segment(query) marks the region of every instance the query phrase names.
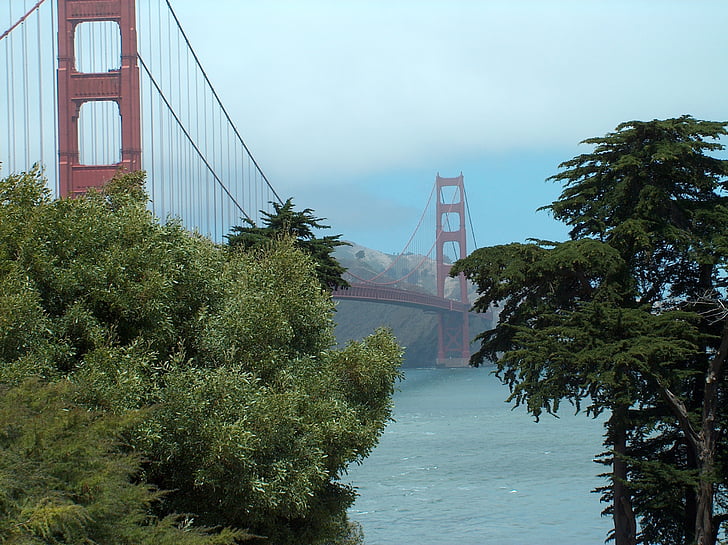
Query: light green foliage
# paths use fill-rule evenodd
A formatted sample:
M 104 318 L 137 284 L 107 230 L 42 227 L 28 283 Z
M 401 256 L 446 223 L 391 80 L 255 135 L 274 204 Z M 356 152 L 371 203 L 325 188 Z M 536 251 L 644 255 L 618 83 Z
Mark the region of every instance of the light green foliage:
M 0 383 L 20 385 L 30 375 L 50 382 L 68 379 L 76 385 L 74 401 L 99 413 L 122 416 L 141 409 L 145 416 L 128 429 L 128 443 L 143 459 L 141 478 L 166 493 L 154 510 L 162 518 L 184 512 L 198 526 L 245 528 L 265 537 L 265 543 L 315 543 L 357 538 L 345 517 L 355 493 L 338 480 L 348 464 L 362 460 L 375 445 L 388 419 L 402 351 L 389 333 L 381 331 L 342 350 L 333 350 L 333 303 L 317 278 L 315 261 L 286 237 L 248 251 L 230 252 L 172 222 L 162 225 L 146 210 L 141 174 L 121 176 L 101 191 L 71 200 L 48 200 L 36 173 L 4 180 L 0 188 L 7 195 L 0 209 L 0 233 L 13 233 L 0 250 L 0 322 L 7 326 L 0 335 Z
M 512 389 L 512 401 L 525 404 L 537 418 L 543 411 L 556 412 L 564 399 L 579 407 L 585 401 L 591 413 L 611 412 L 604 443 L 610 449 L 603 461 L 612 465 L 611 484 L 603 496 L 613 504 L 607 511 L 615 517 L 615 545 L 715 543 L 720 525 L 728 519 L 725 500 L 728 483 L 725 398 L 725 361 L 728 354 L 728 314 L 725 310 L 728 256 L 728 162 L 705 154 L 724 148 L 716 139 L 728 135 L 727 123 L 700 121 L 686 115 L 675 119 L 623 123 L 612 133 L 585 141 L 594 150 L 564 162 L 553 180 L 565 184 L 560 198 L 545 208 L 571 227 L 571 240 L 559 243 L 540 241 L 482 248 L 455 264 L 451 274 L 463 272 L 480 288 L 476 309 L 484 312 L 492 303 L 502 306 L 497 327 L 478 335 L 482 345 L 473 362 L 480 365 L 486 358 L 496 361 L 498 374 Z
M 0 542 L 12 544 L 114 545 L 169 544 L 210 545 L 228 545 L 246 537 L 245 532 L 226 529 L 210 535 L 205 529 L 186 527 L 180 517 L 168 516 L 161 520 L 151 515 L 150 507 L 159 503 L 162 495 L 146 484 L 133 482 L 140 469 L 140 455 L 127 452 L 120 440 L 143 415 L 131 412 L 121 416 L 89 411 L 72 403 L 75 387 L 65 380 L 50 386 L 31 379 L 16 387 L 0 387 L 0 529 Z

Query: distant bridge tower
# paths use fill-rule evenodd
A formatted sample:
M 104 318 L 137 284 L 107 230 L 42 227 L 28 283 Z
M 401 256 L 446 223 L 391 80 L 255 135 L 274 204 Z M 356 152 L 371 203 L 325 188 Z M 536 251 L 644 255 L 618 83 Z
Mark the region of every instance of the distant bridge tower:
M 457 178 L 442 178 L 437 173 L 436 180 L 437 201 L 436 206 L 436 256 L 437 296 L 445 297 L 445 282 L 453 265 L 445 263 L 444 247 L 446 243 L 453 244 L 458 254 L 456 258 L 463 258 L 467 256 L 465 217 L 465 200 L 462 172 Z M 447 366 L 461 366 L 466 364 L 470 356 L 468 310 L 456 313 L 452 312 L 439 313 L 438 336 L 438 351 L 437 364 Z M 460 291 L 460 301 L 468 304 L 467 283 L 464 275 L 460 274 L 458 278 Z M 443 190 L 446 186 L 453 188 L 449 193 L 447 199 Z
M 79 194 L 91 187 L 98 187 L 111 178 L 120 169 L 133 171 L 141 169 L 141 138 L 139 69 L 137 63 L 137 48 L 135 0 L 58 0 L 58 102 L 60 194 L 64 196 Z M 117 150 L 108 150 L 120 159 L 112 164 L 92 165 L 80 164 L 79 121 L 85 103 L 108 102 L 117 105 L 111 110 L 120 117 L 120 158 Z M 115 22 L 118 29 L 121 46 L 120 63 L 116 66 L 108 67 L 107 71 L 84 73 L 78 70 L 75 42 L 79 23 Z M 108 134 L 113 127 L 98 127 L 97 134 Z M 97 124 L 103 115 L 94 116 L 93 122 Z

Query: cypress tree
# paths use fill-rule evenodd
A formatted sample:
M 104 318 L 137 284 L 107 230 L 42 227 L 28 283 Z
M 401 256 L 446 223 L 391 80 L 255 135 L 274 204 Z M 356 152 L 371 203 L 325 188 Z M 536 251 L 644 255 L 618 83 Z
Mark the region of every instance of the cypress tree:
M 533 414 L 558 411 L 560 401 L 567 400 L 594 415 L 609 411 L 605 443 L 609 450 L 602 460 L 611 465 L 611 485 L 604 490 L 615 525 L 613 535 L 617 545 L 644 543 L 683 543 L 714 544 L 726 511 L 722 501 L 725 485 L 725 412 L 719 401 L 725 397 L 724 361 L 728 353 L 728 322 L 725 308 L 728 208 L 728 162 L 708 154 L 724 148 L 717 139 L 728 134 L 727 124 L 683 116 L 675 119 L 624 122 L 608 135 L 583 141 L 594 149 L 561 164 L 559 173 L 549 178 L 565 186 L 558 200 L 544 208 L 571 227 L 570 240 L 559 243 L 542 241 L 483 248 L 455 264 L 452 274 L 465 273 L 480 289 L 475 308 L 484 312 L 491 304 L 503 305 L 496 328 L 478 335 L 482 346 L 472 362 L 478 366 L 486 357 L 496 361 L 499 376 L 512 387 L 511 400 L 526 404 Z

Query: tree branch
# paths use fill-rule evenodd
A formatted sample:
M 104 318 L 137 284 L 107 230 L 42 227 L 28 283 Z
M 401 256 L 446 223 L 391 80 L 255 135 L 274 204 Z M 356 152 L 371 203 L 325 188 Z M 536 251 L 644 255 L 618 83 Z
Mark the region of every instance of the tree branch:
M 686 437 L 696 452 L 699 452 L 700 437 L 693 426 L 689 419 L 688 412 L 685 405 L 670 389 L 665 386 L 658 379 L 658 384 L 667 403 L 678 420 L 681 427 Z

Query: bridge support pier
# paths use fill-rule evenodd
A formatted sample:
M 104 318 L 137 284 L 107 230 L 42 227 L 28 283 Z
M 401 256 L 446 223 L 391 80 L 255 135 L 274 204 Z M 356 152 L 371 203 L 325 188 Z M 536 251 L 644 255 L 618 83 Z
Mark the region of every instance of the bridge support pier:
M 463 176 L 462 172 L 458 177 L 450 178 L 436 177 L 436 190 L 437 194 L 436 209 L 436 237 L 437 288 L 439 297 L 445 297 L 445 283 L 448 278 L 452 265 L 445 262 L 445 245 L 450 243 L 457 254 L 454 258 L 459 259 L 467 256 L 465 217 L 465 202 Z M 438 342 L 438 352 L 437 365 L 451 367 L 467 366 L 470 357 L 468 312 L 466 310 L 461 313 L 439 313 Z M 467 283 L 464 275 L 460 274 L 457 278 L 459 283 L 460 299 L 462 303 L 468 304 Z M 444 193 L 444 188 L 452 188 L 448 197 Z
M 455 312 L 439 313 L 438 334 L 438 350 L 437 365 L 445 367 L 464 367 L 468 366 L 470 357 L 469 344 L 468 311 L 463 312 Z

